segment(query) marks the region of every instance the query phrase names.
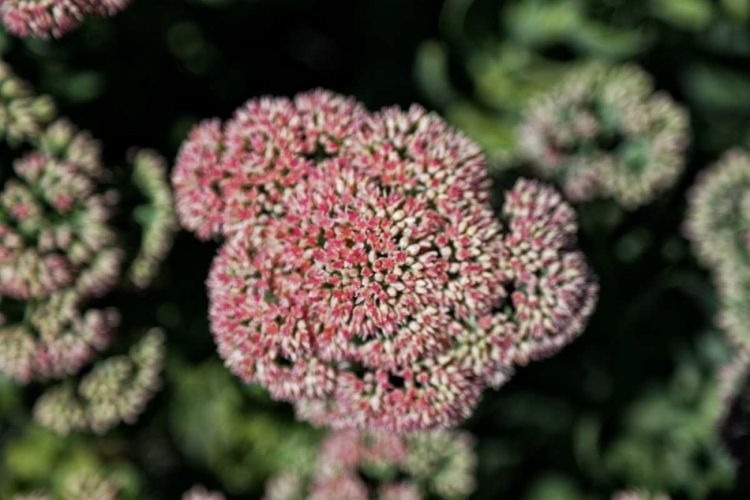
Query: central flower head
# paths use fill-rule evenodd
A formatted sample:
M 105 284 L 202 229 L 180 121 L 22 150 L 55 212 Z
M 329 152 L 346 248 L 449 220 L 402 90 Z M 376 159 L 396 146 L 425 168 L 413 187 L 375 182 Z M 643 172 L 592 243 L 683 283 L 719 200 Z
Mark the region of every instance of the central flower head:
M 350 100 L 319 91 L 289 101 L 261 99 L 248 104 L 222 129 L 217 121 L 199 125 L 181 151 L 174 177 L 182 223 L 204 237 L 221 233 L 227 238 L 212 267 L 209 282 L 211 328 L 226 365 L 246 381 L 262 383 L 278 399 L 294 402 L 301 417 L 339 427 L 365 427 L 404 431 L 453 425 L 468 417 L 485 386 L 504 383 L 515 364 L 556 351 L 581 331 L 593 305 L 595 293 L 582 255 L 572 249 L 576 224 L 573 212 L 555 191 L 533 182 L 520 182 L 507 197 L 501 222 L 489 207 L 489 185 L 480 148 L 419 107 L 404 111 L 394 108 L 370 115 Z

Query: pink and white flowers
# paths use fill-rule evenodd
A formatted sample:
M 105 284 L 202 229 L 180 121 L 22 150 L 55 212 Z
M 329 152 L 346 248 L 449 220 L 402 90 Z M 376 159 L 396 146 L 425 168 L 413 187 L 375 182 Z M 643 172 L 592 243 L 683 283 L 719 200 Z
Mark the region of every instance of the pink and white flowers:
M 184 226 L 203 238 L 222 236 L 227 239 L 214 261 L 208 281 L 212 332 L 227 366 L 245 381 L 263 384 L 276 399 L 294 402 L 299 416 L 324 425 L 408 431 L 452 426 L 469 417 L 485 386 L 501 386 L 516 365 L 554 353 L 581 332 L 593 308 L 597 292 L 582 254 L 575 249 L 576 215 L 555 190 L 533 181 L 519 181 L 505 197 L 500 220 L 489 205 L 490 185 L 481 148 L 417 105 L 405 111 L 393 107 L 371 115 L 353 100 L 316 90 L 290 100 L 265 98 L 245 104 L 223 127 L 217 119 L 197 125 L 180 151 L 173 176 L 179 215 Z

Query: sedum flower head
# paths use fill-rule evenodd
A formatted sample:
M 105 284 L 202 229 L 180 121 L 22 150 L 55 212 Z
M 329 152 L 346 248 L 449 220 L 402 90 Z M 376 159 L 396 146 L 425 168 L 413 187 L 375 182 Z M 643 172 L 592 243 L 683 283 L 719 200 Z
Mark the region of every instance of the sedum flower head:
M 718 288 L 720 308 L 718 322 L 738 345 L 748 345 L 747 322 L 750 318 L 750 233 L 748 225 L 750 221 L 750 157 L 744 150 L 734 149 L 727 152 L 718 162 L 701 173 L 688 195 L 688 208 L 685 226 L 685 231 L 699 260 L 712 271 Z
M 424 497 L 454 499 L 467 498 L 475 489 L 474 473 L 476 464 L 473 448 L 473 440 L 467 433 L 452 431 L 437 431 L 406 435 L 399 435 L 377 432 L 337 431 L 328 435 L 321 444 L 312 474 L 304 474 L 297 471 L 282 472 L 267 482 L 265 500 L 337 500 L 352 499 L 405 500 L 420 499 Z
M 506 196 L 500 221 L 488 205 L 489 185 L 480 148 L 438 118 L 415 106 L 405 112 L 395 107 L 370 115 L 353 101 L 320 91 L 299 95 L 294 101 L 262 99 L 248 103 L 224 128 L 216 121 L 199 125 L 181 150 L 173 179 L 182 224 L 202 237 L 223 235 L 228 238 L 215 260 L 208 280 L 212 332 L 227 366 L 246 381 L 264 384 L 275 398 L 296 403 L 298 415 L 321 424 L 405 431 L 450 426 L 468 417 L 486 385 L 500 386 L 516 364 L 552 354 L 581 332 L 593 308 L 597 291 L 581 253 L 575 250 L 576 215 L 555 191 L 534 181 L 520 181 Z
M 83 377 L 77 387 L 66 383 L 50 388 L 37 400 L 34 410 L 35 418 L 40 424 L 61 434 L 87 429 L 100 434 L 106 432 L 120 422 L 133 423 L 160 386 L 160 373 L 164 355 L 164 333 L 157 329 L 152 329 L 136 344 L 132 347 L 127 355 L 110 357 L 97 363 L 91 371 Z
M 698 258 L 707 266 L 719 272 L 720 268 L 750 267 L 750 155 L 741 149 L 733 149 L 724 154 L 721 160 L 702 172 L 689 193 L 688 200 L 689 204 L 686 221 L 686 232 L 692 243 Z
M 65 121 L 56 121 L 38 137 L 39 147 L 14 162 L 12 170 L 4 173 L 0 190 L 0 343 L 3 347 L 0 357 L 0 371 L 23 383 L 74 374 L 110 343 L 119 322 L 117 311 L 87 308 L 88 299 L 108 292 L 118 281 L 123 253 L 119 247 L 111 219 L 115 196 L 105 185 L 105 171 L 101 163 L 98 144 Z
M 103 185 L 105 172 L 99 159 L 97 147 L 86 134 L 78 135 L 70 124 L 60 122 L 50 127 L 51 135 L 38 150 L 27 154 L 14 162 L 11 178 L 6 180 L 0 194 L 0 295 L 20 300 L 37 299 L 65 289 L 75 289 L 82 297 L 99 296 L 109 291 L 118 279 L 122 253 L 117 244 L 116 235 L 110 221 L 116 196 Z M 62 130 L 72 138 L 69 143 L 61 148 L 55 138 Z M 93 151 L 97 153 L 90 156 L 80 151 Z
M 593 64 L 572 73 L 563 83 L 532 103 L 518 132 L 522 154 L 530 160 L 540 174 L 559 183 L 567 196 L 574 201 L 582 201 L 602 196 L 611 197 L 627 208 L 633 208 L 649 202 L 659 193 L 673 184 L 684 168 L 684 153 L 688 143 L 688 119 L 686 111 L 664 93 L 654 93 L 652 80 L 643 70 L 635 66 L 612 66 Z
M 121 170 L 103 166 L 99 143 L 64 119 L 48 124 L 51 115 L 19 115 L 19 111 L 33 106 L 34 96 L 12 77 L 4 65 L 0 65 L 0 129 L 11 149 L 27 143 L 19 159 L 0 172 L 0 372 L 22 383 L 68 378 L 58 386 L 46 390 L 35 406 L 38 421 L 62 434 L 86 428 L 101 433 L 121 421 L 133 422 L 157 387 L 163 349 L 160 333 L 151 333 L 125 356 L 108 357 L 78 380 L 72 378 L 113 343 L 120 318 L 116 308 L 94 309 L 93 300 L 105 297 L 124 281 L 126 266 L 130 266 L 130 280 L 139 287 L 146 286 L 169 251 L 176 224 L 167 181 L 165 162 L 151 151 L 134 153 L 132 176 L 120 176 Z M 142 237 L 134 249 L 120 235 L 130 229 L 119 208 L 135 206 L 133 224 Z M 131 181 L 135 190 L 114 183 L 122 177 Z M 129 198 L 131 191 L 140 192 L 138 203 Z
M 581 332 L 595 302 L 596 290 L 582 255 L 570 247 L 575 227 L 572 209 L 552 190 L 534 182 L 522 181 L 507 195 L 503 213 L 507 218 L 507 231 L 480 205 L 439 210 L 419 198 L 387 193 L 364 180 L 323 171 L 323 178 L 338 178 L 342 194 L 333 194 L 329 185 L 311 188 L 290 204 L 289 216 L 268 223 L 264 242 L 241 233 L 226 243 L 214 262 L 209 281 L 212 331 L 228 367 L 248 382 L 258 382 L 267 387 L 275 398 L 296 402 L 299 415 L 322 424 L 379 428 L 402 431 L 453 425 L 469 416 L 485 385 L 499 386 L 517 364 L 554 353 Z
M 62 36 L 78 26 L 87 17 L 99 17 L 112 16 L 127 6 L 130 0 L 3 0 L 0 4 L 0 17 L 3 23 L 10 33 L 20 37 L 57 38 Z

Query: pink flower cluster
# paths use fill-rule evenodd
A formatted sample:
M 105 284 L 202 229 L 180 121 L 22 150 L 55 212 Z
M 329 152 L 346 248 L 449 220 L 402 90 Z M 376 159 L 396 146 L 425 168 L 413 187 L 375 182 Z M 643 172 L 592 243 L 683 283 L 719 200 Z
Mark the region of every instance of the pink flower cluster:
M 58 378 L 76 372 L 109 344 L 119 320 L 117 313 L 110 310 L 84 310 L 84 300 L 107 293 L 118 280 L 123 255 L 110 222 L 113 195 L 100 188 L 104 176 L 97 145 L 87 134 L 79 132 L 67 122 L 58 121 L 48 128 L 39 148 L 14 162 L 13 172 L 0 191 L 0 299 L 3 303 L 2 311 L 13 311 L 13 301 L 18 303 L 19 314 L 27 319 L 0 316 L 0 371 L 24 383 L 34 379 Z
M 216 119 L 197 125 L 180 151 L 173 177 L 178 214 L 183 224 L 202 238 L 224 236 L 227 240 L 214 261 L 208 280 L 211 326 L 220 353 L 229 368 L 247 382 L 257 382 L 268 388 L 274 398 L 294 402 L 299 416 L 320 424 L 405 431 L 453 426 L 470 415 L 485 386 L 501 386 L 516 365 L 554 353 L 582 332 L 598 294 L 582 254 L 575 249 L 576 215 L 556 191 L 537 182 L 521 180 L 505 196 L 500 221 L 489 206 L 490 188 L 480 147 L 417 105 L 406 111 L 392 107 L 370 115 L 356 101 L 318 90 L 289 99 L 250 100 L 224 126 Z
M 95 16 L 99 17 L 112 16 L 127 6 L 130 0 L 0 0 L 0 17 L 9 32 L 17 36 L 24 37 L 32 36 L 41 38 L 60 37 L 77 27 L 87 16 Z
M 26 142 L 25 154 L 0 171 L 0 372 L 22 384 L 76 375 L 112 343 L 121 317 L 115 308 L 95 309 L 93 301 L 106 296 L 125 279 L 125 264 L 129 265 L 129 282 L 141 288 L 148 286 L 170 249 L 177 223 L 167 176 L 166 162 L 150 150 L 134 151 L 129 171 L 134 190 L 120 189 L 109 182 L 116 177 L 103 163 L 99 143 L 63 119 L 54 120 L 54 108 L 48 98 L 39 98 L 4 65 L 0 63 L 0 78 L 4 91 L 0 97 L 0 137 L 13 149 Z M 128 356 L 112 356 L 100 361 L 78 380 L 69 379 L 46 389 L 36 402 L 34 416 L 39 423 L 59 433 L 88 429 L 101 433 L 122 421 L 133 422 L 158 388 L 164 348 L 161 332 L 152 332 L 132 348 Z M 123 244 L 119 225 L 131 228 L 122 218 L 114 219 L 124 192 L 129 195 L 126 201 L 140 230 L 140 245 L 133 249 Z
M 264 500 L 366 500 L 372 498 L 383 500 L 418 500 L 424 498 L 459 499 L 466 498 L 476 489 L 474 476 L 476 463 L 471 436 L 463 432 L 441 431 L 404 435 L 375 432 L 339 431 L 330 434 L 323 440 L 318 451 L 317 461 L 310 472 L 302 473 L 298 470 L 284 472 L 270 479 L 267 485 Z

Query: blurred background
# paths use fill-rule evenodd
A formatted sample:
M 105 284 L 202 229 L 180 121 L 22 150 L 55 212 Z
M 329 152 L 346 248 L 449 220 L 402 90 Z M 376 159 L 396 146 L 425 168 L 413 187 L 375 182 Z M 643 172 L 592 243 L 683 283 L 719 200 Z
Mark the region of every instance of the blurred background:
M 463 427 L 476 435 L 478 462 L 476 499 L 568 500 L 609 498 L 613 491 L 632 486 L 670 493 L 674 499 L 748 498 L 750 478 L 736 474 L 730 456 L 747 456 L 741 408 L 732 413 L 738 421 L 722 443 L 715 428 L 722 401 L 716 396 L 716 370 L 730 355 L 721 333 L 715 329 L 716 295 L 708 273 L 697 264 L 683 235 L 686 191 L 698 172 L 732 145 L 750 146 L 750 0 L 292 0 L 133 0 L 132 5 L 111 19 L 91 19 L 59 41 L 20 40 L 0 32 L 0 55 L 40 92 L 52 95 L 65 115 L 103 141 L 105 156 L 117 163 L 130 145 L 155 148 L 171 160 L 190 127 L 202 118 L 226 118 L 247 99 L 267 94 L 288 96 L 317 86 L 354 96 L 373 110 L 386 105 L 420 103 L 437 112 L 486 147 L 495 182 L 508 185 L 519 173 L 507 166 L 516 149 L 514 131 L 527 102 L 587 61 L 636 62 L 653 75 L 656 89 L 666 91 L 689 109 L 693 134 L 687 169 L 674 187 L 643 208 L 627 212 L 606 199 L 578 205 L 581 244 L 600 280 L 601 299 L 588 328 L 580 338 L 553 358 L 527 366 L 499 391 L 486 391 L 479 409 Z M 244 386 L 222 367 L 208 330 L 204 282 L 215 247 L 182 233 L 155 287 L 125 305 L 125 317 L 143 317 L 167 330 L 168 353 L 164 388 L 135 426 L 121 426 L 103 438 L 59 438 L 31 424 L 28 414 L 33 397 L 0 377 L 0 498 L 26 485 L 50 480 L 70 462 L 105 459 L 125 480 L 127 498 L 177 498 L 196 481 L 227 492 L 229 498 L 260 498 L 265 480 L 290 460 L 304 462 L 320 432 L 295 422 L 290 407 L 270 401 L 261 389 Z

